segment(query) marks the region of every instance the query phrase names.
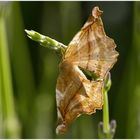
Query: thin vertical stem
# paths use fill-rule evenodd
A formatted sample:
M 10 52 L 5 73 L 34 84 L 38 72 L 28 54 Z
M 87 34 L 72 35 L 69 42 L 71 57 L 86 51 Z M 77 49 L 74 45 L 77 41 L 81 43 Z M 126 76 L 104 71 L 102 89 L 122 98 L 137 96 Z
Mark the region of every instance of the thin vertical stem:
M 99 138 L 106 138 L 110 139 L 114 137 L 116 129 L 116 122 L 115 120 L 111 120 L 111 122 L 109 122 L 109 109 L 108 96 L 108 92 L 111 86 L 111 76 L 109 72 L 106 78 L 105 85 L 103 91 L 104 102 L 103 109 L 103 122 L 100 122 L 98 126 L 98 132 Z
M 107 92 L 105 89 L 103 95 L 104 93 L 104 99 L 103 112 L 103 130 L 105 133 L 109 133 L 110 132 L 109 121 L 109 111 L 108 98 Z

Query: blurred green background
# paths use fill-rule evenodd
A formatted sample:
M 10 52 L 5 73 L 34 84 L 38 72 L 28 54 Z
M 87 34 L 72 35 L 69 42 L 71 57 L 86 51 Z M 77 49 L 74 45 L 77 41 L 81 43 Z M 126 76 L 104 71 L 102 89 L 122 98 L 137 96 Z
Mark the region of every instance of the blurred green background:
M 55 130 L 57 122 L 56 112 L 55 89 L 58 72 L 59 57 L 54 52 L 40 46 L 35 42 L 30 40 L 26 35 L 24 29 L 32 29 L 42 34 L 47 35 L 67 45 L 71 40 L 74 35 L 78 32 L 90 14 L 93 7 L 98 5 L 104 12 L 102 17 L 107 35 L 114 39 L 117 45 L 117 50 L 120 54 L 117 62 L 111 71 L 112 77 L 112 86 L 109 92 L 110 120 L 115 119 L 117 122 L 117 126 L 115 138 L 140 138 L 140 2 L 129 2 L 125 1 L 111 2 L 97 2 L 92 1 L 88 2 L 73 1 L 69 2 L 31 2 L 0 2 L 0 138 L 98 138 L 97 131 L 97 126 L 100 121 L 102 121 L 102 111 L 97 111 L 97 113 L 89 116 L 88 115 L 84 115 L 78 118 L 71 126 L 67 134 L 63 136 L 58 136 L 55 134 Z

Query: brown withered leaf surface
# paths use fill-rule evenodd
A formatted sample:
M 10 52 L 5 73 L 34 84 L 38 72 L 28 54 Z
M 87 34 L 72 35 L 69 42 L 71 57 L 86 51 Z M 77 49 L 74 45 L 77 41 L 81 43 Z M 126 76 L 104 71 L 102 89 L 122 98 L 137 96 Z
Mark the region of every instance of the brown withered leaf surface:
M 59 66 L 60 66 L 60 73 L 57 81 L 56 94 L 57 109 L 58 119 L 58 125 L 56 129 L 56 133 L 65 133 L 69 124 L 78 117 L 82 114 L 90 114 L 94 113 L 98 109 L 102 109 L 103 102 L 103 98 L 102 91 L 104 87 L 104 81 L 107 74 L 113 66 L 117 60 L 118 53 L 115 50 L 116 45 L 113 39 L 109 38 L 105 33 L 102 21 L 100 17 L 102 13 L 98 7 L 94 7 L 90 16 L 85 24 L 81 29 L 75 36 L 68 46 L 62 61 Z M 88 80 L 86 76 L 80 68 L 87 70 L 95 74 L 99 79 Z

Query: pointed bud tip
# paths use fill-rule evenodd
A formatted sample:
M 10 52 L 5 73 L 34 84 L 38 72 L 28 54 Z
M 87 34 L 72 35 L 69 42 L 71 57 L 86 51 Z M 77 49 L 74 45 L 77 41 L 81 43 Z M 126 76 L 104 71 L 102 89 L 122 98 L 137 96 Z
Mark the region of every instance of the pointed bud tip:
M 26 29 L 24 31 L 28 34 L 30 31 Z
M 31 36 L 35 34 L 35 31 L 31 30 L 29 30 L 25 29 L 24 31 L 29 35 Z

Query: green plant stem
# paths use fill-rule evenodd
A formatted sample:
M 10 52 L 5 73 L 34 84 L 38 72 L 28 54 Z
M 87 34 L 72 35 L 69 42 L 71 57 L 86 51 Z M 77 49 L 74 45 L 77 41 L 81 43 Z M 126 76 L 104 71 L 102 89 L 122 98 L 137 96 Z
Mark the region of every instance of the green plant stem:
M 100 122 L 98 125 L 98 132 L 99 138 L 106 138 L 110 139 L 113 138 L 116 130 L 116 122 L 115 120 L 111 120 L 111 122 L 109 122 L 109 110 L 108 95 L 108 91 L 110 90 L 112 82 L 111 84 L 111 75 L 109 72 L 104 83 L 103 96 L 104 100 L 103 109 L 103 122 Z
M 107 92 L 105 89 L 103 95 L 104 93 L 104 99 L 103 112 L 103 129 L 104 133 L 110 133 L 109 119 L 109 111 L 108 98 Z
M 0 19 L 0 66 L 0 72 L 1 72 L 0 76 L 1 80 L 0 79 L 1 86 L 0 86 L 2 89 L 1 88 L 2 103 L 3 125 L 4 133 L 4 137 L 7 138 L 19 138 L 19 125 L 16 114 L 15 115 L 14 101 L 13 94 L 12 83 L 10 67 L 9 55 L 6 35 L 6 27 L 5 20 L 3 16 L 1 16 Z

